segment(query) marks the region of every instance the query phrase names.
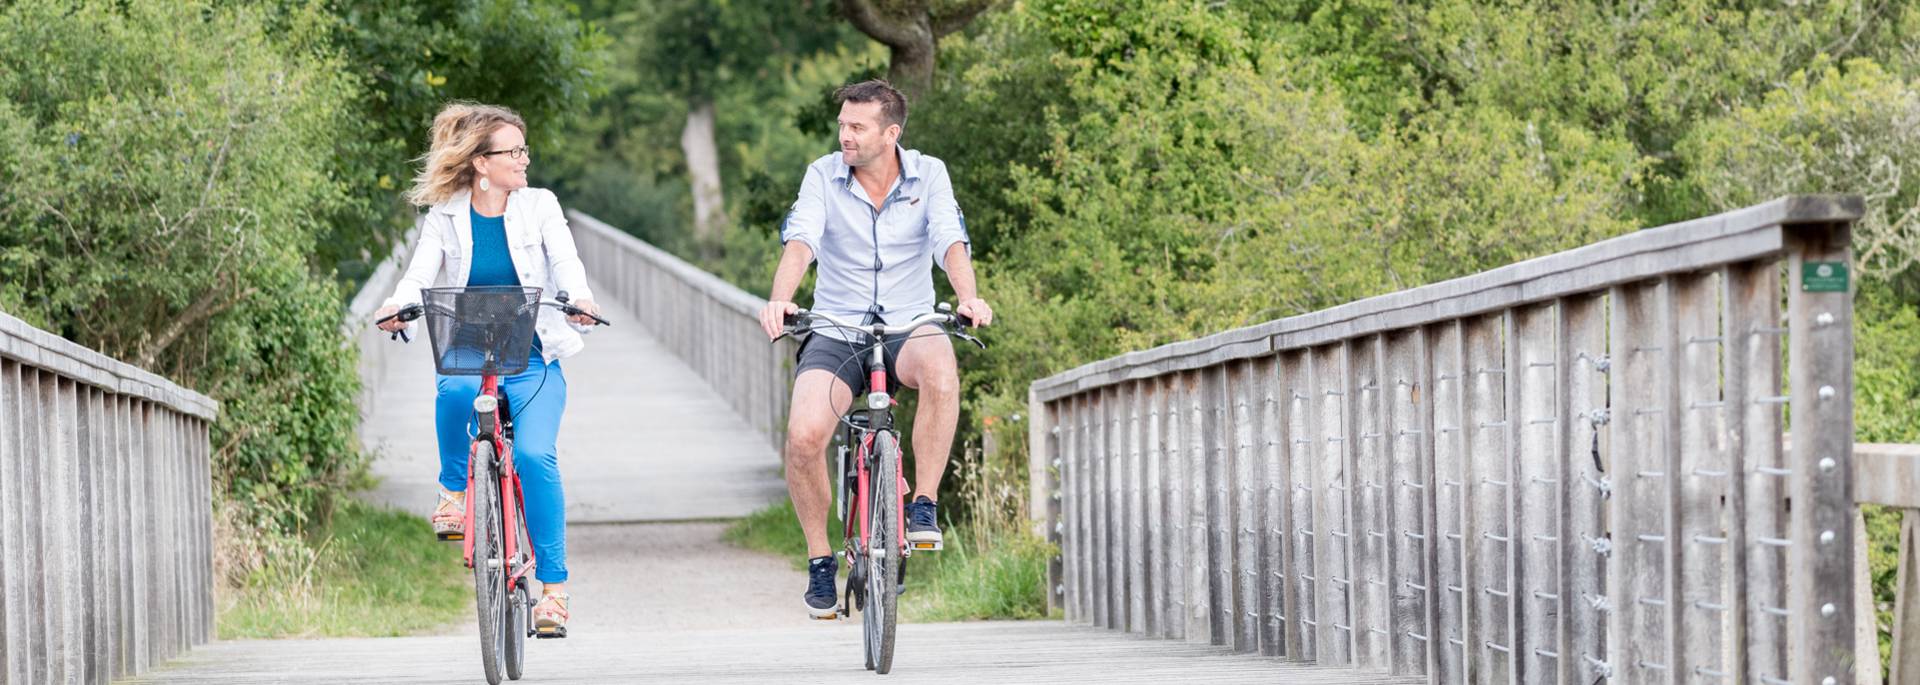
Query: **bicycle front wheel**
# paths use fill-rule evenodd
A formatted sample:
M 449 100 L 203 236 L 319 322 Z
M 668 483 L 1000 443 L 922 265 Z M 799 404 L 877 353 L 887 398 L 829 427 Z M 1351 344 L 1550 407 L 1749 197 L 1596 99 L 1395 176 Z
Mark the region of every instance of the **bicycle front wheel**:
M 499 485 L 493 446 L 489 440 L 476 441 L 472 466 L 474 472 L 467 503 L 473 517 L 473 567 L 478 625 L 484 674 L 489 685 L 499 685 L 506 670 L 506 631 L 510 629 L 508 615 L 510 597 L 506 583 L 507 567 L 504 557 L 504 536 Z
M 866 605 L 863 615 L 868 666 L 878 674 L 889 674 L 894 653 L 898 572 L 901 561 L 902 507 L 899 486 L 899 450 L 894 433 L 883 431 L 874 436 L 868 510 L 870 536 L 865 583 Z

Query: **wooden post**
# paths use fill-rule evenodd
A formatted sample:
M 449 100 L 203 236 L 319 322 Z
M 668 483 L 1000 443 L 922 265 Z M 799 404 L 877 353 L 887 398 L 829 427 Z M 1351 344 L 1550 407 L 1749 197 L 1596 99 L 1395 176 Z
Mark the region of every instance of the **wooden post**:
M 1821 291 L 1819 282 L 1806 280 L 1806 270 L 1819 271 L 1827 280 L 1851 267 L 1848 226 L 1844 223 L 1788 227 L 1789 382 L 1792 417 L 1790 462 L 1792 506 L 1788 563 L 1789 659 L 1793 682 L 1829 685 L 1853 680 L 1853 613 L 1845 609 L 1853 596 L 1853 556 L 1838 549 L 1852 537 L 1853 485 L 1852 443 L 1853 349 L 1851 290 Z
M 1284 457 L 1280 472 L 1282 496 L 1285 509 L 1281 534 L 1285 540 L 1282 552 L 1285 577 L 1283 598 L 1287 633 L 1285 649 L 1291 660 L 1310 662 L 1317 660 L 1317 628 L 1308 622 L 1317 610 L 1311 581 L 1306 577 L 1312 575 L 1313 539 L 1309 534 L 1314 520 L 1310 487 L 1309 408 L 1305 397 L 1310 387 L 1306 376 L 1307 352 L 1293 351 L 1280 356 L 1281 385 L 1277 399 L 1282 404 L 1283 428 L 1279 447 Z
M 1389 560 L 1387 538 L 1390 516 L 1385 483 L 1388 479 L 1387 459 L 1383 452 L 1387 443 L 1381 415 L 1385 394 L 1381 371 L 1382 335 L 1349 340 L 1346 349 L 1345 443 L 1350 467 L 1348 481 L 1351 563 L 1355 651 L 1354 663 L 1361 668 L 1385 670 L 1392 666 L 1390 651 L 1390 604 L 1387 593 Z
M 1378 375 L 1383 387 L 1380 424 L 1389 468 L 1385 491 L 1390 505 L 1388 533 L 1388 587 L 1391 604 L 1390 636 L 1392 673 L 1399 674 L 1430 673 L 1426 636 L 1431 635 L 1431 575 L 1428 569 L 1428 472 L 1423 446 L 1427 438 L 1422 415 L 1430 390 L 1418 370 L 1421 339 L 1416 330 L 1385 336 Z
M 1255 374 L 1261 399 L 1258 439 L 1260 445 L 1259 476 L 1262 489 L 1261 516 L 1258 522 L 1261 554 L 1260 570 L 1261 602 L 1261 653 L 1266 656 L 1294 656 L 1287 647 L 1291 630 L 1287 598 L 1288 575 L 1285 549 L 1289 539 L 1286 531 L 1289 525 L 1286 470 L 1285 386 L 1283 366 L 1277 356 L 1263 359 Z
M 1184 571 L 1186 610 L 1185 639 L 1190 642 L 1211 643 L 1214 638 L 1211 621 L 1212 603 L 1209 588 L 1209 483 L 1210 471 L 1207 451 L 1209 422 L 1207 408 L 1204 403 L 1209 388 L 1204 371 L 1185 373 L 1186 390 L 1183 400 L 1186 430 L 1186 484 L 1185 567 Z
M 1232 465 L 1229 405 L 1229 374 L 1223 366 L 1213 366 L 1204 371 L 1205 440 L 1208 488 L 1206 528 L 1208 545 L 1207 553 L 1210 644 L 1234 647 L 1236 643 L 1235 597 L 1233 539 Z
M 1233 515 L 1231 521 L 1233 592 L 1232 610 L 1235 627 L 1233 631 L 1236 651 L 1256 652 L 1260 646 L 1259 528 L 1256 464 L 1258 453 L 1255 447 L 1257 401 L 1252 360 L 1232 364 L 1229 372 L 1232 430 Z
M 1594 543 L 1607 539 L 1606 496 L 1601 486 L 1611 480 L 1606 437 L 1608 420 L 1607 377 L 1613 367 L 1608 354 L 1605 300 L 1596 294 L 1561 299 L 1557 353 L 1558 390 L 1556 413 L 1562 419 L 1557 426 L 1563 517 L 1560 527 L 1560 556 L 1564 581 L 1560 604 L 1566 632 L 1559 667 L 1561 683 L 1590 683 L 1602 676 L 1596 664 L 1604 662 L 1608 655 L 1607 616 L 1595 602 L 1608 600 L 1607 558 Z
M 1463 321 L 1462 377 L 1465 405 L 1460 431 L 1467 446 L 1462 490 L 1466 495 L 1463 536 L 1466 564 L 1464 595 L 1473 619 L 1466 632 L 1465 647 L 1472 656 L 1469 680 L 1493 684 L 1513 682 L 1512 596 L 1514 588 L 1510 565 L 1512 537 L 1509 503 L 1512 475 L 1505 444 L 1507 420 L 1506 409 L 1503 328 L 1509 316 L 1500 313 Z
M 1512 656 L 1517 682 L 1555 681 L 1562 657 L 1563 616 L 1560 599 L 1567 589 L 1558 552 L 1561 548 L 1562 491 L 1569 486 L 1560 470 L 1567 457 L 1558 431 L 1565 418 L 1559 412 L 1557 397 L 1566 391 L 1560 384 L 1557 351 L 1563 344 L 1559 336 L 1560 306 L 1550 303 L 1514 309 L 1507 345 L 1507 408 L 1509 465 L 1513 473 L 1510 504 L 1514 577 L 1516 584 L 1511 599 L 1515 616 Z
M 1428 483 L 1434 503 L 1433 543 L 1437 549 L 1435 582 L 1432 586 L 1438 607 L 1436 624 L 1430 646 L 1438 652 L 1438 683 L 1465 683 L 1471 681 L 1472 656 L 1478 652 L 1467 648 L 1468 627 L 1475 618 L 1473 602 L 1467 600 L 1468 571 L 1464 540 L 1465 521 L 1466 433 L 1462 426 L 1467 423 L 1464 337 L 1462 323 L 1458 320 L 1432 328 L 1429 373 L 1434 388 L 1433 441 L 1433 473 Z
M 1889 685 L 1920 685 L 1920 509 L 1906 509 L 1903 514 L 1898 547 L 1899 553 L 1893 626 L 1892 660 Z

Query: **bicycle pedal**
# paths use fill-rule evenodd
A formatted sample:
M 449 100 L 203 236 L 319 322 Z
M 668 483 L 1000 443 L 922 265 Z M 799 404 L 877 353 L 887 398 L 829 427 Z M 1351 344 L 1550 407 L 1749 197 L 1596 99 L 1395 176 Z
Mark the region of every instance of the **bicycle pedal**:
M 437 533 L 436 536 L 440 541 L 464 541 L 464 534 L 460 533 Z
M 909 546 L 912 550 L 921 551 L 939 551 L 943 549 L 943 542 L 939 541 L 912 541 Z
M 835 614 L 823 616 L 810 615 L 810 618 L 817 621 L 837 621 L 840 617 L 840 613 L 835 613 Z
M 534 637 L 541 639 L 561 639 L 567 637 L 567 629 L 563 626 L 543 629 L 537 627 L 534 632 Z

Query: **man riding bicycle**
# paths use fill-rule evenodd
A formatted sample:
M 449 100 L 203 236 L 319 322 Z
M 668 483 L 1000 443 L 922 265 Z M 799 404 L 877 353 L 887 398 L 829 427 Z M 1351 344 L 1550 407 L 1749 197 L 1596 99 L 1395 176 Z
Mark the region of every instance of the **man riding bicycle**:
M 786 316 L 800 309 L 791 300 L 810 264 L 819 263 L 812 310 L 838 317 L 900 324 L 933 311 L 935 302 L 929 261 L 945 270 L 958 302 L 956 312 L 983 326 L 991 324 L 992 310 L 977 294 L 967 233 L 943 161 L 897 145 L 907 118 L 906 98 L 884 81 L 870 80 L 836 90 L 840 151 L 813 161 L 782 227 L 783 252 L 760 323 L 770 339 L 780 336 Z M 826 521 L 831 498 L 824 453 L 842 414 L 852 405 L 855 391 L 865 392 L 858 334 L 825 328 L 807 338 L 799 350 L 784 457 L 789 490 L 808 548 L 809 583 L 804 597 L 810 616 L 835 617 L 837 564 L 828 541 Z M 884 344 L 890 376 L 920 395 L 911 442 L 916 459 L 913 500 L 907 506 L 909 542 L 941 542 L 937 511 L 938 492 L 959 416 L 958 364 L 947 335 L 889 335 Z

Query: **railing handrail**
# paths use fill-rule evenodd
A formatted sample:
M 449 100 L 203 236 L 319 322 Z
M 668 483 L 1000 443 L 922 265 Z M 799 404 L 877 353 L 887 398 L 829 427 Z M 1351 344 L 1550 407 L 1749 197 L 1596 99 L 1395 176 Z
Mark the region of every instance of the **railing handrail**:
M 749 428 L 761 434 L 776 453 L 783 444 L 794 344 L 788 340 L 770 344 L 757 318 L 766 301 L 655 246 L 578 211 L 567 212 L 581 256 L 596 287 L 596 295 L 625 304 L 638 325 L 706 381 L 708 386 L 741 416 Z
M 214 629 L 213 512 L 211 424 L 221 409 L 216 400 L 0 312 L 0 575 L 9 579 L 9 593 L 0 608 L 0 682 L 100 682 L 138 673 L 211 638 Z
M 219 403 L 210 397 L 178 385 L 163 377 L 32 326 L 13 316 L 0 312 L 0 354 L 117 394 L 132 396 L 162 404 L 182 413 L 210 421 L 218 417 Z
M 567 210 L 571 224 L 591 231 L 663 269 L 671 272 L 684 282 L 741 314 L 756 318 L 767 301 L 668 252 L 577 210 Z
M 1655 679 L 1712 671 L 1741 681 L 1832 682 L 1853 672 L 1855 632 L 1856 561 L 1829 546 L 1855 533 L 1850 230 L 1864 207 L 1858 197 L 1800 196 L 1640 232 L 1453 280 L 1095 362 L 1033 383 L 1029 392 L 1031 512 L 1063 554 L 1049 562 L 1049 600 L 1075 622 L 1304 660 L 1427 675 L 1429 681 Z M 1795 431 L 1782 434 L 1789 407 Z
M 1364 299 L 1331 308 L 1164 345 L 1089 363 L 1036 381 L 1032 386 L 1041 402 L 1111 384 L 1371 334 L 1474 315 L 1644 279 L 1686 268 L 1696 269 L 1749 260 L 1782 252 L 1784 247 L 1778 227 L 1784 224 L 1846 222 L 1858 219 L 1864 213 L 1864 201 L 1856 195 L 1807 195 L 1782 197 L 1769 202 L 1716 215 L 1643 230 L 1593 244 L 1446 281 Z M 1648 259 L 1655 254 L 1679 255 L 1683 265 L 1677 267 L 1672 259 Z
M 1856 478 L 1855 502 L 1861 504 L 1871 504 L 1910 509 L 1920 509 L 1920 444 L 1872 443 L 1856 443 L 1853 449 Z

